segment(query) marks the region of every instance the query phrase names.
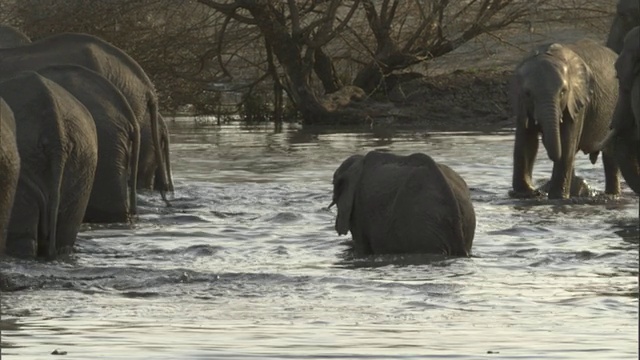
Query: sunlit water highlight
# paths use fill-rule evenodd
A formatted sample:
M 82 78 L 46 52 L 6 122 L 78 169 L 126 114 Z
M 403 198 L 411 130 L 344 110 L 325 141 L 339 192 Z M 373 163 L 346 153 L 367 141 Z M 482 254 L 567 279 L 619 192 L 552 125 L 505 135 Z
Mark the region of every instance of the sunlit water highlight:
M 434 132 L 418 129 L 400 131 L 390 139 L 380 139 L 369 133 L 288 130 L 275 134 L 270 129 L 199 125 L 184 119 L 171 124 L 172 156 L 176 189 L 170 209 L 153 193 L 140 194 L 141 213 L 135 226 L 85 227 L 77 243 L 77 252 L 69 261 L 49 263 L 18 261 L 0 264 L 0 270 L 17 291 L 2 294 L 2 358 L 50 359 L 53 349 L 67 352 L 63 359 L 169 359 L 432 358 L 461 359 L 496 358 L 519 359 L 637 359 L 638 335 L 638 200 L 624 184 L 622 198 L 584 202 L 511 200 L 507 195 L 511 183 L 513 132 Z M 347 251 L 346 237 L 338 237 L 334 230 L 335 208 L 329 210 L 332 173 L 345 157 L 377 148 L 404 154 L 421 151 L 451 166 L 463 176 L 471 188 L 478 222 L 472 258 L 382 257 L 353 260 Z M 597 190 L 605 188 L 601 161 L 594 166 L 580 153 L 575 170 Z M 533 175 L 539 179 L 550 177 L 551 165 L 541 148 Z

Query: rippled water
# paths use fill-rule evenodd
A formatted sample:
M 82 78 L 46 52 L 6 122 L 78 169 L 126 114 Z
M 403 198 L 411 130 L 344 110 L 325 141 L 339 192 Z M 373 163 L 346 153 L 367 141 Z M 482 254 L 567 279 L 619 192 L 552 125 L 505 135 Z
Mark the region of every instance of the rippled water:
M 53 350 L 67 353 L 64 359 L 156 359 L 379 358 L 636 359 L 638 331 L 638 200 L 625 185 L 621 199 L 591 201 L 586 203 L 512 200 L 506 196 L 510 186 L 513 133 L 455 133 L 401 130 L 391 139 L 380 139 L 371 134 L 288 130 L 275 135 L 271 130 L 195 125 L 192 120 L 172 123 L 172 151 L 176 188 L 172 208 L 165 208 L 156 194 L 140 195 L 141 214 L 135 226 L 85 227 L 77 243 L 77 253 L 69 261 L 49 263 L 16 261 L 0 265 L 4 278 L 18 290 L 2 294 L 2 358 L 49 359 Z M 478 222 L 472 258 L 386 257 L 351 259 L 345 239 L 333 231 L 335 208 L 329 210 L 332 173 L 345 157 L 380 147 L 401 154 L 424 152 L 458 170 L 471 188 Z M 605 188 L 601 162 L 593 166 L 583 154 L 577 160 L 577 170 L 596 190 Z M 542 149 L 534 173 L 537 178 L 549 177 L 551 166 Z

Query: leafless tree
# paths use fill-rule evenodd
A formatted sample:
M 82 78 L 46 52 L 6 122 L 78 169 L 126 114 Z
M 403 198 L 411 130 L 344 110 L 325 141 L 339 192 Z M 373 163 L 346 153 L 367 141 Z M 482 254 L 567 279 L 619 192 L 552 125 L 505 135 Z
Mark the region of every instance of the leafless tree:
M 173 112 L 183 105 L 190 104 L 198 113 L 212 113 L 221 93 L 212 90 L 210 85 L 223 73 L 211 61 L 217 48 L 217 31 L 222 25 L 224 16 L 192 0 L 119 0 L 103 1 L 81 0 L 20 0 L 7 7 L 7 12 L 26 34 L 35 40 L 52 34 L 64 32 L 81 32 L 95 35 L 125 50 L 141 65 L 154 81 L 164 110 Z
M 549 22 L 580 18 L 594 26 L 601 26 L 609 18 L 612 7 L 610 0 L 289 0 L 116 0 L 104 1 L 82 0 L 0 0 L 0 21 L 17 25 L 34 39 L 65 31 L 90 33 L 101 37 L 128 52 L 141 64 L 155 82 L 164 109 L 171 111 L 189 103 L 197 113 L 217 113 L 225 99 L 248 104 L 265 103 L 274 111 L 272 119 L 282 119 L 285 100 L 289 101 L 307 123 L 323 123 L 372 116 L 365 111 L 372 103 L 365 97 L 391 87 L 400 72 L 417 64 L 423 64 L 455 50 L 471 40 L 488 35 L 499 39 L 502 30 L 514 25 L 534 27 L 542 21 Z

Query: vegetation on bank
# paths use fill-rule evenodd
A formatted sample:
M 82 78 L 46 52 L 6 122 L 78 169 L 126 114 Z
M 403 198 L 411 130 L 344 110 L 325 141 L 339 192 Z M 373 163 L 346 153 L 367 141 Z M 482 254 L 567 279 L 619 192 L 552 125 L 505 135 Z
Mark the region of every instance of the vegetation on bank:
M 258 0 L 127 0 L 96 1 L 90 0 L 0 0 L 0 21 L 18 27 L 34 40 L 58 32 L 85 32 L 99 36 L 123 49 L 139 62 L 156 84 L 163 110 L 167 112 L 189 111 L 195 114 L 220 115 L 238 113 L 246 120 L 256 122 L 293 118 L 296 114 L 307 124 L 375 121 L 395 113 L 411 117 L 412 111 L 404 111 L 413 102 L 434 101 L 440 97 L 433 87 L 442 79 L 423 78 L 431 74 L 430 67 L 438 59 L 482 38 L 507 47 L 519 48 L 511 35 L 515 32 L 532 33 L 542 24 L 577 24 L 605 31 L 611 20 L 616 5 L 611 0 L 457 0 L 298 0 L 280 1 Z M 442 102 L 442 112 L 451 111 L 456 105 L 454 100 Z M 464 84 L 454 82 L 450 91 L 465 93 Z M 486 104 L 487 108 L 504 109 L 505 104 L 498 99 L 495 104 Z M 488 92 L 502 83 L 499 78 L 485 86 Z M 487 79 L 468 71 L 465 80 Z M 457 107 L 464 113 L 468 106 L 461 102 Z

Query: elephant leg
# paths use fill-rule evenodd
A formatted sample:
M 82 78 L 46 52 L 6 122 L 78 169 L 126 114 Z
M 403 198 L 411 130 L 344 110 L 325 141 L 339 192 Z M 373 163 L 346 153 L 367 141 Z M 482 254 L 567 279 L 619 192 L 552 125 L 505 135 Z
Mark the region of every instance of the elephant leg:
M 532 182 L 532 175 L 533 167 L 536 157 L 539 143 L 538 138 L 538 132 L 536 127 L 530 126 L 527 128 L 517 126 L 516 133 L 513 158 L 513 164 L 512 191 L 509 192 L 510 197 L 520 198 L 536 197 L 542 195 L 539 191 L 534 189 Z
M 554 164 L 549 188 L 548 199 L 564 199 L 569 198 L 573 172 L 571 170 L 573 167 L 573 159 L 570 160 L 563 156 L 562 159 Z
M 550 199 L 564 199 L 569 198 L 574 170 L 574 164 L 577 139 L 576 140 L 577 125 L 572 121 L 564 121 L 561 125 L 560 137 L 562 148 L 562 153 L 560 160 L 554 162 L 550 183 L 548 197 Z
M 32 258 L 38 256 L 38 239 L 46 238 L 49 234 L 49 225 L 46 220 L 47 205 L 43 189 L 39 186 L 37 181 L 21 173 L 18 183 L 14 202 L 11 211 L 9 225 L 7 231 L 6 251 L 9 255 L 22 258 Z
M 634 84 L 631 91 L 631 106 L 631 121 L 629 121 L 635 125 L 635 134 L 634 141 L 639 142 L 640 140 L 640 73 L 638 73 L 634 81 Z M 640 148 L 636 147 L 635 149 L 640 159 Z
M 620 193 L 619 166 L 612 155 L 606 150 L 603 154 L 603 160 L 605 175 L 605 194 L 617 195 L 621 194 Z
M 625 136 L 618 136 L 611 144 L 612 153 L 618 165 L 624 179 L 627 184 L 635 193 L 640 195 L 640 156 L 638 153 L 638 149 L 640 146 L 640 142 L 632 140 L 632 136 L 629 135 Z

